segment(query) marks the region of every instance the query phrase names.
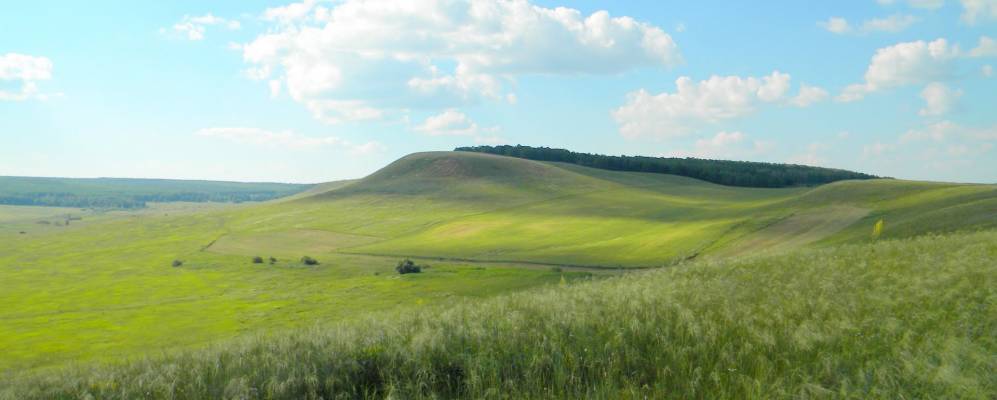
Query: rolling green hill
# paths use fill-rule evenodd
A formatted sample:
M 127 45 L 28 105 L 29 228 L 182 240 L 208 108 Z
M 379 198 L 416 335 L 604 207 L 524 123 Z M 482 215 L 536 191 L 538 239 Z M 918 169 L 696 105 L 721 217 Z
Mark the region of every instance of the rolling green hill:
M 349 253 L 485 261 L 506 261 L 598 267 L 656 267 L 703 255 L 726 255 L 765 250 L 787 250 L 810 244 L 846 243 L 867 240 L 873 224 L 880 219 L 887 221 L 886 237 L 905 237 L 925 233 L 997 226 L 994 218 L 997 187 L 990 185 L 958 185 L 886 180 L 845 181 L 814 188 L 747 188 L 724 186 L 673 175 L 614 171 L 475 153 L 444 152 L 416 154 L 403 158 L 367 178 L 317 196 L 244 212 L 235 223 L 250 241 L 254 231 L 267 237 L 289 228 L 331 231 L 368 238 L 338 250 Z
M 450 305 L 545 286 L 605 278 L 622 269 L 670 266 L 687 272 L 732 256 L 787 260 L 828 257 L 843 246 L 869 244 L 873 225 L 882 219 L 886 227 L 879 240 L 905 239 L 929 234 L 997 228 L 997 186 L 916 182 L 881 179 L 837 182 L 817 187 L 759 188 L 725 186 L 676 175 L 610 170 L 469 152 L 432 152 L 409 155 L 365 178 L 316 186 L 305 192 L 264 203 L 182 208 L 163 208 L 90 214 L 66 227 L 39 224 L 73 209 L 0 209 L 0 355 L 0 371 L 54 369 L 73 362 L 114 361 L 205 346 L 251 335 L 280 337 L 305 328 L 355 321 L 372 312 L 440 312 Z M 431 265 L 424 273 L 399 276 L 392 267 L 406 256 Z M 773 276 L 790 261 L 758 261 Z M 851 260 L 881 247 L 848 247 Z M 812 268 L 839 268 L 839 263 L 816 259 Z M 976 243 L 993 237 L 953 235 L 949 245 L 964 237 Z M 754 280 L 729 284 L 749 290 L 760 290 Z M 276 257 L 277 263 L 252 264 L 253 256 Z M 307 267 L 298 261 L 304 255 L 317 258 L 321 264 Z M 749 264 L 717 264 L 715 273 Z M 803 249 L 808 256 L 768 255 L 764 253 L 795 253 Z M 784 277 L 792 288 L 796 280 L 816 277 Z M 565 342 L 565 351 L 575 351 L 574 343 Z M 690 278 L 683 285 L 706 284 Z

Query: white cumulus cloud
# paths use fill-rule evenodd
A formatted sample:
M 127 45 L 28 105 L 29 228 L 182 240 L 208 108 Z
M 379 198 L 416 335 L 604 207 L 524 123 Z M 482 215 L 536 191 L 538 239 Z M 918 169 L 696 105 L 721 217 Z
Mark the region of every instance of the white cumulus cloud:
M 485 133 L 492 133 L 497 131 L 497 128 L 482 128 L 465 114 L 455 109 L 448 109 L 441 113 L 427 118 L 423 123 L 415 127 L 414 130 L 433 136 L 478 136 Z
M 920 95 L 925 102 L 925 107 L 919 111 L 919 115 L 924 116 L 938 116 L 946 114 L 952 109 L 954 104 L 963 93 L 961 90 L 954 90 L 941 83 L 934 82 L 925 86 Z
M 317 3 L 315 0 L 306 0 L 299 3 L 292 3 L 285 6 L 274 7 L 266 9 L 263 15 L 263 19 L 270 21 L 276 21 L 284 23 L 293 23 L 306 18 L 312 13 Z
M 848 85 L 836 99 L 845 102 L 859 100 L 869 93 L 885 89 L 914 84 L 922 84 L 949 79 L 953 76 L 952 63 L 960 54 L 958 46 L 951 45 L 944 39 L 938 39 L 930 42 L 924 41 L 905 42 L 879 49 L 873 57 L 865 73 L 863 83 Z
M 685 135 L 704 123 L 716 123 L 752 113 L 759 104 L 777 102 L 785 99 L 790 85 L 790 75 L 774 71 L 771 75 L 763 77 L 713 76 L 706 80 L 697 82 L 688 77 L 680 77 L 675 82 L 676 90 L 672 93 L 653 94 L 643 89 L 630 93 L 626 103 L 612 112 L 612 116 L 619 126 L 620 133 L 625 137 L 634 138 L 643 136 L 667 138 Z
M 870 19 L 865 21 L 857 27 L 852 26 L 845 18 L 839 17 L 832 17 L 827 20 L 818 23 L 819 26 L 835 34 L 867 34 L 877 32 L 887 32 L 894 33 L 903 31 L 920 20 L 916 17 L 911 15 L 903 15 L 897 14 L 886 17 Z
M 973 25 L 980 21 L 991 20 L 997 20 L 997 0 L 961 0 L 964 11 L 961 17 L 962 20 L 968 24 Z
M 799 107 L 806 107 L 824 100 L 829 96 L 828 92 L 822 88 L 805 84 L 801 84 L 800 86 L 798 95 L 790 100 L 790 104 Z
M 958 0 L 963 9 L 961 20 L 966 23 L 972 25 L 983 20 L 997 20 L 997 0 Z M 937 9 L 945 6 L 945 0 L 906 0 L 905 2 L 912 7 L 926 9 Z M 876 0 L 881 4 L 885 5 L 889 5 L 899 2 L 896 0 Z
M 987 36 L 981 36 L 979 40 L 978 45 L 970 51 L 970 56 L 975 57 L 997 57 L 997 41 Z
M 830 32 L 838 34 L 843 34 L 851 32 L 853 29 L 849 22 L 845 18 L 839 17 L 831 17 L 826 21 L 818 22 L 818 26 L 820 26 Z
M 40 93 L 36 82 L 50 80 L 52 76 L 53 63 L 49 58 L 13 53 L 0 54 L 0 100 L 15 101 L 21 101 L 31 99 L 45 100 L 48 96 Z M 14 91 L 6 90 L 4 81 L 16 88 Z
M 623 72 L 634 68 L 672 66 L 682 61 L 674 39 L 658 27 L 627 17 L 615 17 L 603 10 L 587 15 L 570 7 L 546 8 L 521 0 L 394 0 L 374 1 L 346 0 L 332 3 L 301 2 L 267 10 L 262 17 L 277 24 L 241 48 L 250 76 L 264 81 L 280 80 L 292 99 L 307 106 L 321 121 L 334 122 L 387 116 L 413 108 L 443 110 L 477 101 L 508 99 L 513 80 L 524 74 L 603 74 Z
M 905 2 L 912 7 L 926 9 L 935 9 L 939 8 L 943 6 L 946 0 L 908 0 L 904 1 L 902 0 L 898 2 Z M 897 0 L 877 0 L 878 3 L 884 5 L 891 5 L 897 3 Z
M 172 28 L 174 32 L 180 34 L 190 40 L 197 41 L 203 39 L 208 26 L 221 26 L 231 30 L 236 30 L 240 29 L 241 25 L 238 21 L 217 17 L 209 13 L 201 16 L 191 16 L 185 15 L 180 22 L 174 24 Z

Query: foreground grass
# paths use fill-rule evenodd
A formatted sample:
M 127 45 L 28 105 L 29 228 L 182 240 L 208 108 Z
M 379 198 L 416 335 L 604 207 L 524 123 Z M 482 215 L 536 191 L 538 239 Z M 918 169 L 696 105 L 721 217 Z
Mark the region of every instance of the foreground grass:
M 997 391 L 997 231 L 921 238 L 807 251 L 735 261 L 709 261 L 589 283 L 578 283 L 443 308 L 388 314 L 335 327 L 234 343 L 203 351 L 119 365 L 100 366 L 86 365 L 57 373 L 15 377 L 0 389 L 0 398 L 354 398 L 358 397 L 577 398 L 993 398 Z

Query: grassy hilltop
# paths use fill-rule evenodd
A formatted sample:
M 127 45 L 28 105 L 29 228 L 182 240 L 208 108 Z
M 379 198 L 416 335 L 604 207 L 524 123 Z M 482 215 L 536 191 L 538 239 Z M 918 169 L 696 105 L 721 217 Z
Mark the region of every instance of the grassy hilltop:
M 79 209 L 0 207 L 0 388 L 7 378 L 13 397 L 132 397 L 148 391 L 158 397 L 300 397 L 343 390 L 359 395 L 507 397 L 544 397 L 545 390 L 567 396 L 636 397 L 679 392 L 702 398 L 821 396 L 985 398 L 993 392 L 993 341 L 978 333 L 994 330 L 993 228 L 997 226 L 997 186 L 876 179 L 842 181 L 815 187 L 758 188 L 725 186 L 676 175 L 596 169 L 578 165 L 464 152 L 431 152 L 407 156 L 364 179 L 315 186 L 293 196 L 259 204 L 155 206 L 141 211 L 88 214 L 66 226 L 39 222 L 64 218 Z M 397 275 L 393 266 L 404 257 L 431 265 L 421 274 Z M 608 280 L 614 271 L 675 266 Z M 94 373 L 66 372 L 63 367 L 79 362 Z M 870 234 L 878 220 L 886 225 L 874 246 Z M 277 263 L 252 264 L 253 256 L 276 257 Z M 313 267 L 298 262 L 305 254 L 321 261 Z M 520 376 L 499 365 L 514 365 L 528 375 Z M 486 392 L 494 386 L 510 387 L 505 393 Z M 943 238 L 907 239 L 952 232 Z

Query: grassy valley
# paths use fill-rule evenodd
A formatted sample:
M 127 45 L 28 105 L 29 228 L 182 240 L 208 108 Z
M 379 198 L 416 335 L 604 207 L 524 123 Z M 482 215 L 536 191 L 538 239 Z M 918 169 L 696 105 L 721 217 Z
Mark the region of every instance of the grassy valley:
M 98 211 L 75 208 L 0 207 L 0 383 L 0 396 L 15 398 L 79 397 L 114 398 L 309 398 L 402 397 L 539 398 L 560 397 L 644 398 L 680 393 L 697 398 L 888 397 L 986 398 L 994 393 L 994 307 L 997 186 L 917 182 L 887 179 L 846 180 L 819 186 L 768 188 L 726 186 L 670 174 L 597 169 L 573 164 L 468 152 L 412 153 L 364 179 L 319 185 L 286 197 L 256 204 L 158 203 L 139 211 Z M 429 267 L 416 274 L 398 275 L 394 265 L 406 257 Z M 69 226 L 45 226 L 40 221 L 79 215 Z M 874 239 L 873 226 L 881 220 L 886 228 Z M 318 259 L 318 266 L 301 263 L 303 255 Z

